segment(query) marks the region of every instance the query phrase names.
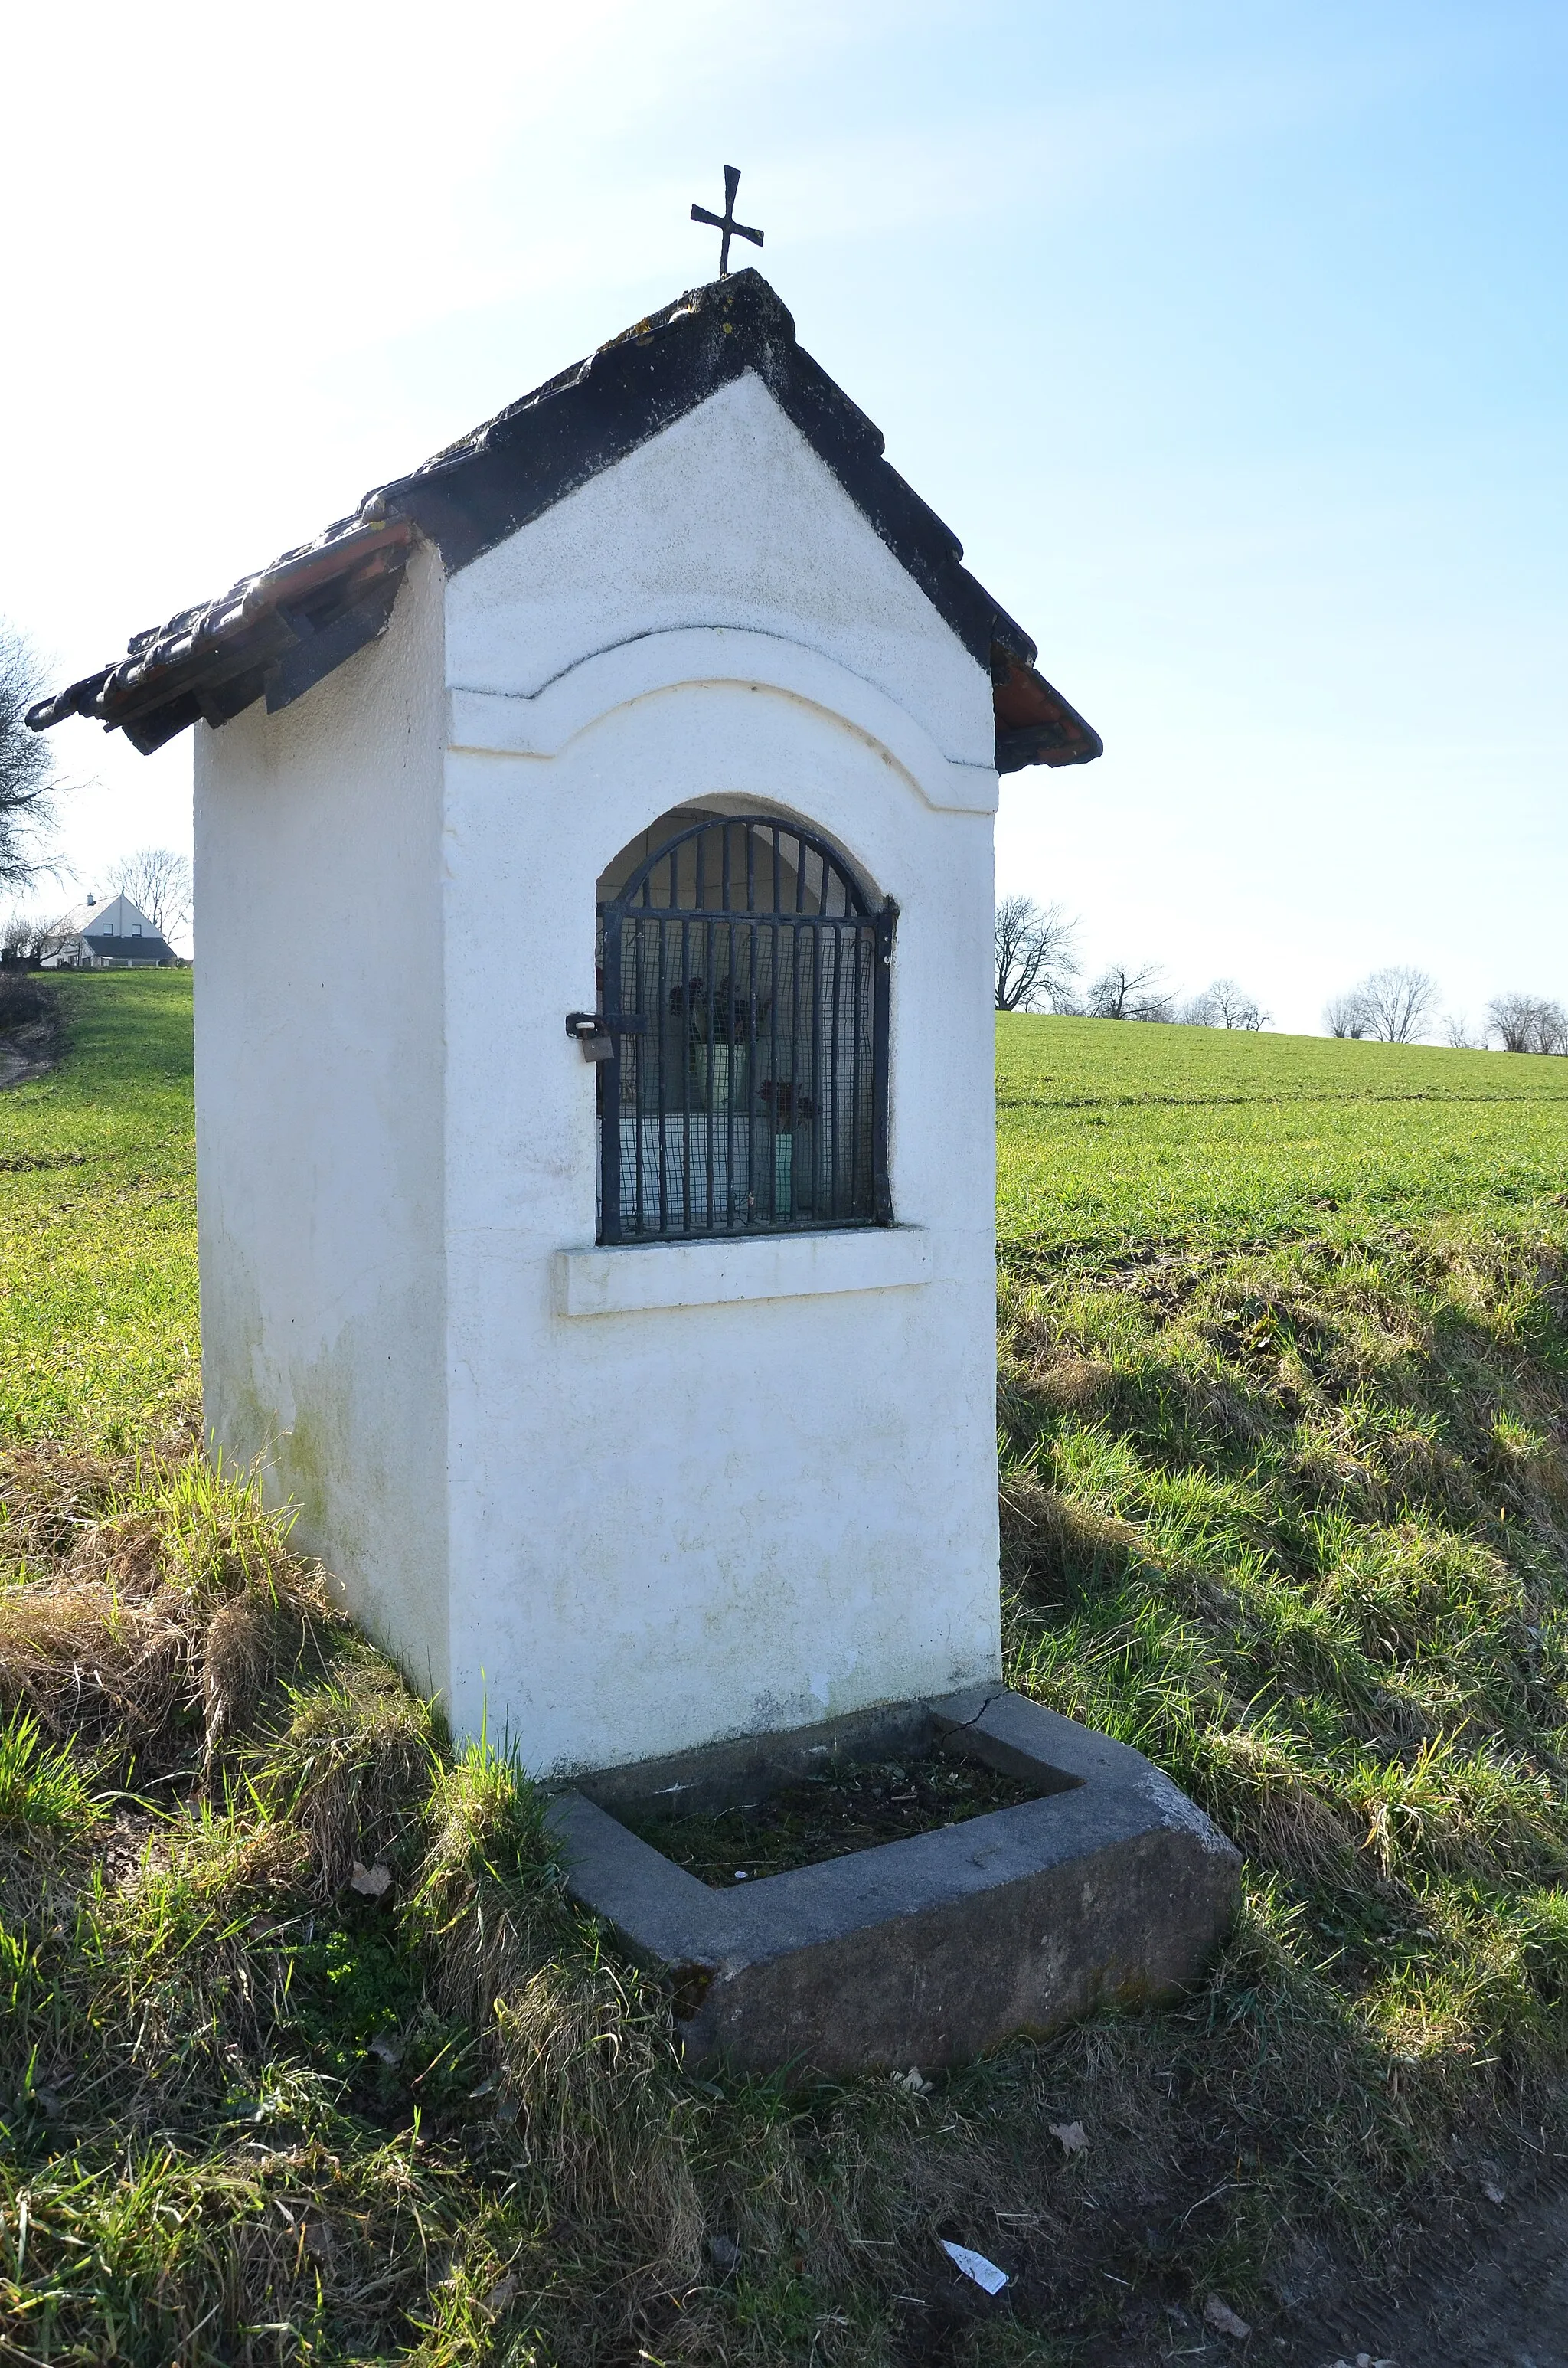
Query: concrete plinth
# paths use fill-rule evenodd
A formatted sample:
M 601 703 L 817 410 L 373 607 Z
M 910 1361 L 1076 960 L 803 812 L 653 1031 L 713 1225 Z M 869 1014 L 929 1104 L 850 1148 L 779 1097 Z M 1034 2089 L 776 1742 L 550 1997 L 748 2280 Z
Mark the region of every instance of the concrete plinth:
M 839 2075 L 875 2066 L 934 2067 L 971 2057 L 1017 2032 L 1046 2032 L 1106 2000 L 1150 2000 L 1197 1980 L 1234 1913 L 1241 1861 L 1232 1843 L 1142 1755 L 1006 1691 L 975 1691 L 846 1723 L 614 1770 L 553 1800 L 549 1820 L 565 1850 L 573 1895 L 612 1924 L 631 1952 L 674 1977 L 680 2031 L 690 2059 L 722 2056 L 739 2068 Z M 722 1891 L 703 1884 L 617 1820 L 616 1807 L 644 1819 L 752 1801 L 833 1758 L 954 1750 L 1038 1787 L 1040 1797 L 939 1829 Z

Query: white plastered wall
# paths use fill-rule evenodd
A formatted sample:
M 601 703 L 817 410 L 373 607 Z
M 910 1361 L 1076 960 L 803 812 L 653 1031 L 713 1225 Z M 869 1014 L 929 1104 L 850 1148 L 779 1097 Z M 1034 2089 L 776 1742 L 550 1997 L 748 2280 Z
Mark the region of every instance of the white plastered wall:
M 613 1763 L 994 1678 L 999 1665 L 994 1473 L 991 929 L 992 718 L 989 680 L 756 380 L 745 377 L 449 581 L 431 552 L 415 558 L 388 634 L 276 718 L 258 708 L 198 742 L 198 1093 L 204 1363 L 213 1437 L 237 1461 L 259 1458 L 359 1615 L 418 1684 L 444 1693 L 459 1733 L 487 1724 L 540 1773 Z M 901 913 L 892 980 L 891 1166 L 896 1232 L 595 1252 L 595 1074 L 563 1033 L 566 1009 L 592 1006 L 595 883 L 608 861 L 660 813 L 683 803 L 778 808 L 823 829 Z
M 196 975 L 199 1222 L 205 1400 L 210 1434 L 232 1466 L 261 1465 L 267 1497 L 298 1508 L 297 1543 L 326 1560 L 352 1610 L 424 1690 L 447 1689 L 447 1640 L 441 980 L 442 572 L 432 552 L 414 559 L 389 632 L 276 717 L 257 704 L 217 732 L 197 726 L 195 838 L 199 941 Z
M 452 745 L 447 772 L 448 1236 L 452 1705 L 457 1725 L 505 1733 L 540 1771 L 610 1764 L 992 1679 L 999 1668 L 995 1493 L 991 942 L 992 717 L 989 680 L 756 380 L 746 378 L 450 582 L 447 632 Z M 891 1171 L 901 1245 L 882 1235 L 595 1253 L 595 1074 L 563 1033 L 566 1009 L 592 1005 L 595 881 L 655 815 L 680 803 L 784 810 L 822 828 L 900 912 L 892 991 Z

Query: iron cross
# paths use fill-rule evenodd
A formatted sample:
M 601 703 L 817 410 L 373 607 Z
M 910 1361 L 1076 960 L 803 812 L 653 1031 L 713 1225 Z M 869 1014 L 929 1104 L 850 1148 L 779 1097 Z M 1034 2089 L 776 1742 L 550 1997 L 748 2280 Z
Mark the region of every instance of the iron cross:
M 733 207 L 741 176 L 739 168 L 726 165 L 724 171 L 726 199 L 724 214 L 720 216 L 699 205 L 693 204 L 690 217 L 693 221 L 720 229 L 722 233 L 720 279 L 729 276 L 729 257 L 732 236 L 737 235 L 761 247 L 765 242 L 763 231 L 738 223 L 733 217 Z

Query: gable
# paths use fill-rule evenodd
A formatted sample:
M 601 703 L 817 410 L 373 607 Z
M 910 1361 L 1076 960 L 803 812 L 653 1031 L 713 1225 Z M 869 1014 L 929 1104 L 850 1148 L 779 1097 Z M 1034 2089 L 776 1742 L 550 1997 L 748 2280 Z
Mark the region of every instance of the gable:
M 156 937 L 160 934 L 146 915 L 124 893 L 91 909 L 82 927 L 83 934 L 92 937 L 127 938 L 135 936 Z
M 35 705 L 27 720 L 40 731 L 73 714 L 92 715 L 149 752 L 199 719 L 217 728 L 262 697 L 273 711 L 289 704 L 386 628 L 411 547 L 434 542 L 449 575 L 458 574 L 750 370 L 761 380 L 881 541 L 994 683 L 997 768 L 1084 762 L 1100 754 L 1099 737 L 1035 669 L 1035 647 L 1022 629 L 964 568 L 960 541 L 884 460 L 882 435 L 796 341 L 792 318 L 760 274 L 747 270 L 690 292 L 508 408 L 412 473 L 368 494 L 355 515 L 218 597 L 133 638 L 126 656 Z
M 448 676 L 453 687 L 530 698 L 586 655 L 653 634 L 707 625 L 773 635 L 820 651 L 885 690 L 921 721 L 948 755 L 989 768 L 994 730 L 991 681 L 920 586 L 896 559 L 756 374 L 749 370 L 449 580 L 447 594 Z
M 85 902 L 70 909 L 57 925 L 60 931 L 94 938 L 140 933 L 155 938 L 159 934 L 149 917 L 123 893 L 107 900 Z

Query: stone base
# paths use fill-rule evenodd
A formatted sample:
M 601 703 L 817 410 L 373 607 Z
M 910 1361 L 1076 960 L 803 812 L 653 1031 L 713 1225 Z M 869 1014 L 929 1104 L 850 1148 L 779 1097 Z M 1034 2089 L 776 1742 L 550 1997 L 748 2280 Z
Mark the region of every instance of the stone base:
M 1240 1854 L 1177 1788 L 1140 1754 L 1009 1691 L 978 1690 L 790 1735 L 756 1737 L 587 1779 L 552 1801 L 548 1820 L 564 1849 L 572 1894 L 611 1924 L 632 1952 L 674 1978 L 679 2028 L 690 2061 L 721 2056 L 739 2069 L 840 2075 L 876 2066 L 930 2068 L 971 2057 L 1017 2032 L 1047 2032 L 1102 2002 L 1150 2000 L 1196 1981 L 1231 1920 L 1239 1888 Z M 953 1750 L 1039 1787 L 1040 1797 L 942 1828 L 722 1891 L 709 1887 L 620 1825 L 612 1809 L 678 1815 L 755 1800 L 836 1758 L 887 1756 Z

